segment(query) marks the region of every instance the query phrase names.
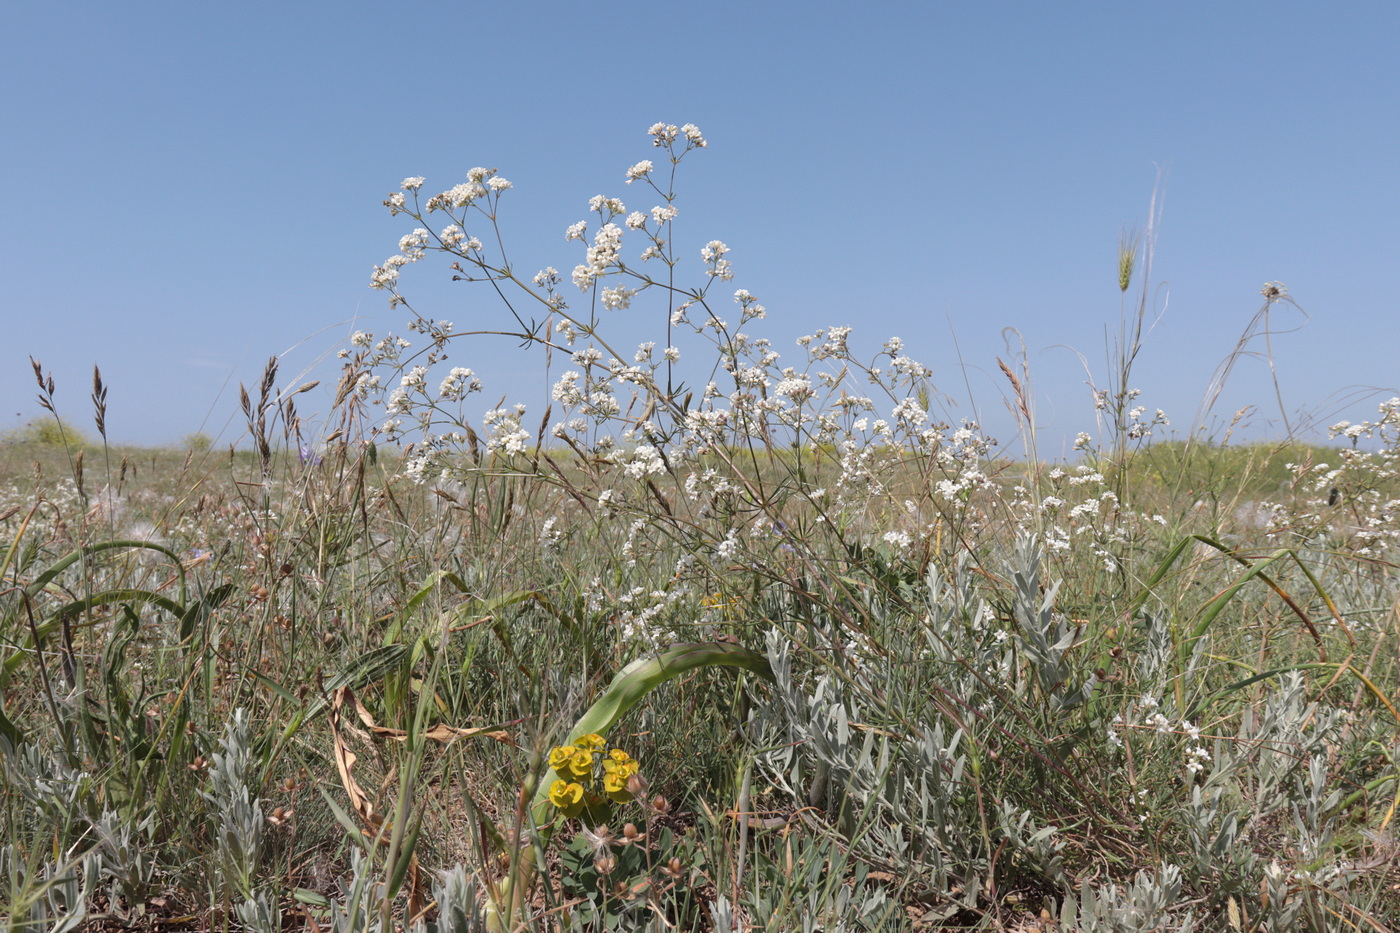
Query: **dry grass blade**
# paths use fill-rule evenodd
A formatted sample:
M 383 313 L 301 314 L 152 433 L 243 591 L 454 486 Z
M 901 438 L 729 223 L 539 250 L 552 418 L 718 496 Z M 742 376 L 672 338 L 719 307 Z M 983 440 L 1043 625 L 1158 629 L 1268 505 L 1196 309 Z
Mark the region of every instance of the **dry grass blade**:
M 333 691 L 329 713 L 336 765 L 343 786 L 355 812 L 365 827 L 364 834 L 387 848 L 391 838 L 389 820 L 375 809 L 373 802 L 354 776 L 353 771 L 357 758 L 343 738 L 341 724 L 342 709 L 349 703 L 354 703 L 358 710 L 363 710 L 349 687 L 342 687 Z M 426 907 L 426 896 L 416 854 L 410 854 L 407 874 L 409 907 L 409 915 L 416 916 Z
M 419 736 L 443 744 L 448 744 L 459 739 L 480 736 L 492 739 L 507 745 L 516 745 L 514 738 L 506 730 L 488 730 L 484 728 L 472 728 L 466 729 L 437 722 Z M 349 687 L 343 687 L 336 691 L 337 695 L 343 693 L 354 706 L 359 719 L 371 733 L 378 737 L 406 741 L 409 732 L 378 725 L 371 714 Z

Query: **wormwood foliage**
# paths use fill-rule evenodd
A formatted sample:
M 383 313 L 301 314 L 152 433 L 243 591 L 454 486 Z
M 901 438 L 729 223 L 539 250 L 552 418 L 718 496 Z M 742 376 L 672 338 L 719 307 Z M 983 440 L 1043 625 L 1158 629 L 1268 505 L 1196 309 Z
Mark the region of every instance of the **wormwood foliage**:
M 313 422 L 298 410 L 308 385 L 282 385 L 275 361 L 241 397 L 248 431 L 231 452 L 214 443 L 155 453 L 17 439 L 0 456 L 0 907 L 13 929 L 50 933 L 94 927 L 368 931 L 669 930 L 1384 930 L 1400 925 L 1395 559 L 1400 526 L 1400 400 L 1381 403 L 1375 421 L 1333 425 L 1343 447 L 1225 446 L 1199 434 L 1152 444 L 1170 419 L 1143 406 L 1130 374 L 1141 347 L 1156 226 L 1126 237 L 1103 282 L 1120 295 L 1120 332 L 1090 397 L 1104 439 L 1081 435 L 1072 461 L 1048 464 L 1035 456 L 1034 385 L 1024 361 L 1000 362 L 1022 430 L 1017 458 L 967 420 L 896 337 L 861 358 L 861 335 L 839 322 L 812 330 L 788 356 L 761 333 L 768 310 L 735 281 L 743 251 L 703 233 L 693 245 L 677 238 L 682 166 L 709 146 L 698 127 L 653 125 L 650 155 L 619 175 L 624 198 L 599 194 L 560 241 L 582 261 L 528 275 L 508 258 L 500 217 L 523 192 L 490 168 L 436 193 L 412 176 L 383 202 L 406 232 L 370 282 L 409 318 L 404 332 L 350 337 L 332 411 Z M 477 403 L 490 392 L 469 364 L 503 335 L 535 354 L 552 387 L 549 402 Z M 437 262 L 439 273 L 502 310 L 470 334 L 412 307 L 407 282 Z M 42 399 L 57 418 L 63 387 L 35 362 Z M 106 394 L 97 376 L 92 396 L 103 435 Z M 1270 282 L 1260 314 L 1291 298 Z

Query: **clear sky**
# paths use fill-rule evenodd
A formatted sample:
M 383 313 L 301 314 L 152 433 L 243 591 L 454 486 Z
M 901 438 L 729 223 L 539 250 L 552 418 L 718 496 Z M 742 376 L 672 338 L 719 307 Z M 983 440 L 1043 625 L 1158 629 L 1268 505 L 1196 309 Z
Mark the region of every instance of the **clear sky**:
M 285 354 L 283 384 L 334 353 L 352 330 L 402 329 L 403 319 L 366 282 L 408 229 L 379 203 L 406 175 L 426 175 L 430 191 L 452 187 L 473 165 L 495 166 L 514 183 L 503 218 L 518 267 L 572 269 L 581 251 L 562 237 L 594 194 L 643 197 L 622 183 L 625 167 L 653 154 L 644 130 L 655 121 L 698 124 L 711 145 L 686 161 L 677 232 L 699 274 L 698 246 L 715 237 L 730 245 L 736 279 L 769 308 L 768 333 L 798 361 L 792 338 L 827 324 L 849 324 L 868 351 L 897 333 L 959 407 L 1009 437 L 996 356 L 1009 358 L 1002 329 L 1016 327 L 1027 348 L 1042 430 L 1053 446 L 1094 424 L 1078 350 L 1103 379 L 1105 328 L 1119 318 L 1114 249 L 1123 226 L 1144 223 L 1160 168 L 1164 203 L 1154 274 L 1162 316 L 1147 340 L 1134 383 L 1186 431 L 1212 374 L 1260 305 L 1264 282 L 1282 280 L 1312 320 L 1272 342 L 1285 405 L 1327 422 L 1374 413 L 1375 395 L 1339 409 L 1334 402 L 1400 384 L 1400 321 L 1391 277 L 1400 269 L 1400 4 L 1271 2 L 647 3 L 54 3 L 8 3 L 0 30 L 0 243 L 10 271 L 0 292 L 0 429 L 37 417 L 29 354 L 53 371 L 62 413 L 90 427 L 89 380 L 95 362 L 109 383 L 109 434 L 117 441 L 166 444 L 196 430 L 236 442 L 238 382 L 255 383 L 267 356 Z M 487 291 L 448 283 L 442 262 L 406 269 L 403 286 L 423 312 L 469 327 L 503 322 L 506 314 Z M 501 341 L 457 349 L 453 361 L 478 370 L 489 397 L 539 399 L 540 359 Z M 1245 430 L 1255 437 L 1282 433 L 1265 361 L 1242 359 L 1217 411 L 1257 404 Z M 663 315 L 637 306 L 628 324 L 644 335 Z M 1304 323 L 1284 306 L 1276 326 Z M 333 360 L 312 375 L 335 380 Z M 304 395 L 307 415 L 327 400 Z

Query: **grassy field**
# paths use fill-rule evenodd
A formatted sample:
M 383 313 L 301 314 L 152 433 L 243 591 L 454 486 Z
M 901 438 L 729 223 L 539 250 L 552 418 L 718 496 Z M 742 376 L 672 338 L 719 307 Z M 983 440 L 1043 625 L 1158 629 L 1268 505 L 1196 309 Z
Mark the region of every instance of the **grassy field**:
M 372 279 L 409 318 L 407 334 L 351 338 L 328 424 L 304 425 L 274 363 L 241 397 L 247 429 L 234 451 L 191 437 L 186 451 L 105 446 L 105 390 L 95 378 L 96 444 L 44 421 L 0 443 L 0 895 L 9 930 L 491 931 L 622 930 L 1382 931 L 1400 928 L 1397 540 L 1400 536 L 1400 399 L 1381 403 L 1375 421 L 1332 427 L 1333 446 L 1162 440 L 1166 416 L 1139 407 L 1131 375 L 1150 298 L 1150 241 L 1124 240 L 1116 281 L 1125 298 L 1108 386 L 1093 390 L 1101 437 L 1079 436 L 1071 462 L 1039 459 L 1029 374 L 1002 363 L 1026 456 L 1009 460 L 976 424 L 940 421 L 928 372 L 892 338 L 872 362 L 854 359 L 843 326 L 805 336 L 792 366 L 755 335 L 765 312 L 749 292 L 709 296 L 731 274 L 722 242 L 704 245 L 702 286 L 677 287 L 667 209 L 628 215 L 619 200 L 595 198 L 596 229 L 569 228 L 587 252 L 571 278 L 587 297 L 572 310 L 553 268 L 526 281 L 465 229 L 492 230 L 505 181 L 476 168 L 466 182 L 419 205 L 420 177 L 383 203 L 418 224 Z M 490 282 L 556 382 L 544 418 L 515 405 L 475 415 L 464 400 L 483 389 L 471 370 L 450 364 L 471 339 L 412 309 L 398 287 L 401 269 L 445 252 L 454 278 Z M 596 311 L 625 309 L 649 290 L 708 380 L 686 388 L 677 347 L 613 350 Z M 693 126 L 650 130 L 672 167 L 705 141 Z M 638 273 L 620 254 L 621 217 L 656 275 Z M 627 171 L 672 204 L 649 160 Z M 53 405 L 53 379 L 35 363 L 41 399 Z M 1125 300 L 1136 270 L 1145 283 L 1135 308 Z M 1269 282 L 1261 318 L 1287 291 Z M 432 234 L 431 212 L 453 221 Z
M 161 927 L 390 929 L 416 911 L 445 929 L 708 929 L 738 918 L 761 929 L 1301 929 L 1385 929 L 1400 913 L 1392 827 L 1397 797 L 1393 480 L 1373 462 L 1318 488 L 1319 465 L 1340 466 L 1340 450 L 1149 446 L 1126 467 L 1121 501 L 1104 500 L 1110 479 L 1090 461 L 1053 468 L 975 461 L 990 483 L 945 499 L 919 459 L 903 455 L 889 501 L 865 498 L 859 514 L 795 481 L 797 455 L 752 460 L 751 493 L 770 504 L 746 515 L 741 491 L 686 491 L 687 470 L 661 471 L 599 498 L 586 479 L 601 466 L 567 452 L 488 457 L 450 481 L 420 485 L 404 478 L 401 460 L 342 445 L 305 464 L 295 456 L 87 448 L 81 483 L 61 446 L 6 446 L 0 500 L 5 536 L 3 782 L 4 893 L 14 929 L 59 930 L 64 922 Z M 549 752 L 593 732 L 640 764 L 636 778 L 611 800 L 580 771 L 578 783 L 601 798 L 571 820 L 535 790 L 560 780 Z M 748 520 L 744 535 L 719 539 L 712 526 Z M 1328 506 L 1333 483 L 1355 490 Z

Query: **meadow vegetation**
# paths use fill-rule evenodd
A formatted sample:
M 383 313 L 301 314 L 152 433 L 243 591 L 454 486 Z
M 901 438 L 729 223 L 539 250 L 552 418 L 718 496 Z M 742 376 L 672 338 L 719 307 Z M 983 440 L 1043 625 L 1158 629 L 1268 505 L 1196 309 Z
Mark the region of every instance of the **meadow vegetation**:
M 409 319 L 405 335 L 353 335 L 331 409 L 312 426 L 297 410 L 307 386 L 281 385 L 275 360 L 241 398 L 248 433 L 231 449 L 201 436 L 167 451 L 106 445 L 105 390 L 95 376 L 96 435 L 8 437 L 0 451 L 0 894 L 10 929 L 50 933 L 86 928 L 375 931 L 654 930 L 1388 930 L 1400 919 L 1396 545 L 1400 530 L 1400 399 L 1381 403 L 1374 421 L 1333 426 L 1334 445 L 1214 443 L 1198 431 L 1173 441 L 1131 388 L 1148 303 L 1151 238 L 1125 237 L 1115 283 L 1125 299 L 1111 374 L 1093 397 L 1101 436 L 1082 435 L 1068 463 L 1036 457 L 1033 384 L 1024 365 L 1002 365 L 1026 456 L 1009 457 L 978 425 L 939 416 L 934 375 L 891 338 L 874 360 L 856 360 L 844 325 L 813 331 L 789 364 L 761 334 L 764 306 L 739 289 L 722 241 L 704 244 L 696 285 L 671 238 L 677 168 L 706 142 L 694 126 L 650 128 L 656 157 L 628 168 L 624 181 L 656 207 L 630 213 L 619 198 L 593 198 L 593 219 L 568 228 L 585 259 L 567 278 L 549 267 L 526 279 L 505 261 L 496 216 L 512 185 L 487 168 L 437 195 L 411 177 L 384 204 L 412 228 L 372 280 Z M 472 406 L 484 389 L 467 362 L 479 337 L 415 310 L 400 289 L 404 269 L 438 256 L 451 276 L 501 295 L 503 331 L 538 349 L 554 385 L 550 409 Z M 622 351 L 609 341 L 609 317 L 655 313 L 657 339 Z M 63 388 L 36 362 L 40 398 L 57 415 Z M 1288 294 L 1270 282 L 1264 309 Z

